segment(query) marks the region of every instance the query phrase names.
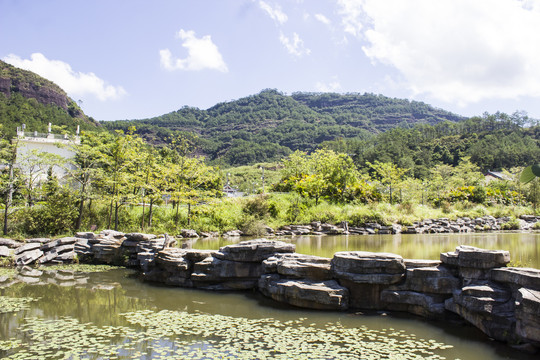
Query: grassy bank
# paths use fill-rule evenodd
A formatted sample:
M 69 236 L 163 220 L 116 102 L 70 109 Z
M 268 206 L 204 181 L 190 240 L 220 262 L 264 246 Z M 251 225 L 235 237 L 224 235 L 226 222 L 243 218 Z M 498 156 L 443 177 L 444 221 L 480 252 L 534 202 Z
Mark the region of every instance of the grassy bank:
M 139 232 L 176 234 L 187 228 L 199 231 L 216 231 L 221 233 L 234 229 L 239 229 L 250 235 L 263 234 L 265 225 L 276 229 L 288 224 L 306 224 L 315 221 L 338 224 L 345 220 L 352 226 L 361 226 L 369 221 L 387 225 L 397 223 L 406 226 L 423 219 L 468 217 L 473 218 L 488 215 L 496 217 L 508 216 L 516 218 L 524 214 L 534 214 L 534 209 L 529 206 L 509 206 L 499 205 L 487 206 L 465 202 L 439 207 L 410 203 L 393 204 L 378 202 L 363 204 L 338 204 L 321 201 L 317 204 L 312 200 L 303 198 L 293 193 L 281 193 L 235 198 L 225 198 L 189 207 L 181 204 L 177 209 L 165 204 L 153 207 L 152 226 L 148 226 L 149 214 L 148 206 L 125 205 L 120 209 L 118 230 L 125 232 Z M 80 230 L 92 230 L 97 231 L 108 228 L 114 228 L 114 222 L 109 224 L 109 205 L 94 200 L 91 207 L 85 209 L 85 222 Z M 28 233 L 28 225 L 33 222 L 32 214 L 40 213 L 37 207 L 31 215 L 28 211 L 19 211 L 13 219 L 9 236 L 17 238 L 27 238 L 31 236 L 50 236 L 45 232 L 35 231 Z

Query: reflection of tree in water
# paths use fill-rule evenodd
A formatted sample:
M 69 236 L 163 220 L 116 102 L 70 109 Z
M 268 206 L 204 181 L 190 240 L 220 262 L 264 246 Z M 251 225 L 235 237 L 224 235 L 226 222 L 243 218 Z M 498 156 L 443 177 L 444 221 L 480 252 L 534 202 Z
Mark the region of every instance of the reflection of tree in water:
M 39 299 L 33 306 L 31 310 L 26 310 L 10 316 L 22 319 L 26 316 L 37 316 L 47 318 L 56 318 L 64 316 L 68 316 L 78 319 L 81 323 L 91 322 L 98 326 L 105 324 L 115 326 L 124 325 L 125 321 L 117 315 L 122 312 L 146 308 L 146 303 L 144 299 L 126 296 L 126 292 L 119 283 L 126 274 L 126 270 L 114 270 L 97 273 L 84 273 L 62 270 L 46 270 L 29 277 L 24 271 L 16 275 L 13 280 L 14 284 L 0 290 L 1 295 L 13 297 L 28 297 Z M 2 321 L 1 329 L 3 338 L 13 329 L 7 324 L 12 321 Z

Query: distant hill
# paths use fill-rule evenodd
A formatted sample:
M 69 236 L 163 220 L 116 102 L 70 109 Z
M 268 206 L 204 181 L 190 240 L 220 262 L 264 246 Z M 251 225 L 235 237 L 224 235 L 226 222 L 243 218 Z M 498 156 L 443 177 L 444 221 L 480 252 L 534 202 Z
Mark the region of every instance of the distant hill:
M 56 84 L 32 72 L 17 68 L 0 60 L 0 122 L 3 126 L 3 131 L 9 135 L 15 134 L 16 127 L 26 124 L 27 131 L 45 132 L 49 123 L 60 126 L 65 126 L 68 131 L 74 132 L 78 124 L 82 130 L 95 130 L 101 125 L 93 119 L 86 116 L 77 104 Z
M 305 93 L 301 92 L 287 95 L 273 89 L 266 89 L 257 94 L 228 102 L 220 103 L 206 110 L 190 107 L 183 107 L 177 111 L 149 119 L 109 121 L 101 123 L 107 128 L 127 130 L 131 126 L 136 126 L 137 132 L 149 141 L 156 144 L 167 142 L 167 138 L 176 132 L 183 132 L 189 137 L 196 133 L 198 151 L 216 162 L 234 165 L 239 165 L 276 160 L 297 149 L 311 151 L 323 142 L 341 138 L 367 138 L 374 134 L 386 131 L 395 127 L 411 127 L 418 124 L 435 124 L 445 121 L 458 121 L 466 118 L 420 102 L 391 98 L 380 95 L 367 94 Z

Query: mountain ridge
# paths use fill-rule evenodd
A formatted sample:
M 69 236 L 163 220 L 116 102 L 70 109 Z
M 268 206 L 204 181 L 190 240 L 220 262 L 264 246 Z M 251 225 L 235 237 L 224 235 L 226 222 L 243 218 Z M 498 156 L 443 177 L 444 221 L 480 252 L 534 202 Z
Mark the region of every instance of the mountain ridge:
M 146 119 L 109 121 L 100 123 L 109 130 L 126 130 L 131 126 L 135 126 L 138 133 L 151 143 L 159 144 L 168 142 L 167 138 L 174 133 L 194 134 L 198 137 L 197 146 L 201 154 L 215 161 L 221 159 L 230 164 L 243 164 L 262 161 L 272 161 L 295 150 L 311 151 L 323 142 L 340 138 L 366 138 L 373 134 L 384 132 L 395 127 L 411 127 L 417 124 L 436 124 L 440 122 L 465 120 L 466 118 L 421 102 L 390 98 L 382 95 L 350 93 L 346 94 L 297 92 L 287 95 L 275 89 L 265 89 L 258 93 L 231 101 L 219 103 L 205 110 L 194 107 L 185 106 L 176 111 Z
M 15 128 L 24 123 L 30 131 L 44 132 L 49 122 L 59 126 L 65 126 L 70 132 L 74 132 L 78 124 L 83 129 L 97 129 L 101 125 L 92 118 L 85 115 L 81 108 L 67 94 L 62 88 L 53 82 L 33 72 L 18 68 L 0 60 L 0 114 L 5 131 L 10 134 L 14 134 Z

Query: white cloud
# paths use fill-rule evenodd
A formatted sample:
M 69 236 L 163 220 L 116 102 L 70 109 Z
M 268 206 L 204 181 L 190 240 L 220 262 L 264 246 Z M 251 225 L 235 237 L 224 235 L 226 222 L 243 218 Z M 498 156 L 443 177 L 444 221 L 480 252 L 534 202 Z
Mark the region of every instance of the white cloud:
M 104 81 L 91 72 L 87 73 L 75 72 L 68 63 L 58 60 L 50 60 L 40 53 L 33 53 L 30 59 L 23 59 L 16 55 L 10 54 L 3 58 L 4 61 L 14 66 L 37 73 L 39 75 L 57 84 L 72 97 L 78 97 L 90 94 L 95 96 L 102 101 L 119 98 L 127 93 L 121 86 L 115 86 L 109 85 Z
M 363 0 L 337 0 L 338 5 L 339 9 L 338 12 L 342 17 L 342 23 L 344 27 L 345 32 L 352 34 L 354 36 L 359 36 L 363 28 L 362 20 L 363 10 Z
M 170 71 L 178 70 L 195 71 L 206 69 L 217 70 L 223 72 L 228 72 L 228 68 L 223 59 L 221 54 L 209 35 L 204 36 L 201 38 L 197 38 L 194 31 L 186 31 L 182 29 L 176 34 L 178 38 L 182 40 L 182 47 L 186 48 L 188 52 L 188 56 L 184 59 L 180 58 L 174 59 L 169 49 L 160 50 L 160 62 L 163 68 Z
M 321 14 L 315 14 L 314 16 L 317 20 L 326 25 L 330 25 L 331 22 L 325 15 Z
M 318 82 L 317 82 L 315 86 L 316 90 L 322 92 L 337 92 L 341 89 L 341 85 L 338 80 L 334 80 L 328 83 Z
M 309 55 L 311 52 L 311 50 L 305 47 L 304 43 L 297 33 L 293 33 L 292 39 L 288 38 L 282 32 L 280 35 L 280 41 L 285 47 L 290 54 L 295 56 L 300 57 L 304 55 Z
M 274 7 L 264 1 L 260 0 L 259 3 L 260 8 L 266 12 L 273 20 L 280 24 L 284 24 L 288 19 L 287 15 L 283 12 L 280 6 L 276 4 Z
M 375 63 L 386 64 L 399 70 L 413 94 L 425 94 L 435 98 L 464 105 L 486 99 L 510 99 L 525 96 L 540 97 L 540 6 L 538 1 L 524 0 L 408 0 L 338 0 L 339 12 L 342 16 L 342 23 L 346 33 L 353 35 L 366 42 L 363 51 Z

